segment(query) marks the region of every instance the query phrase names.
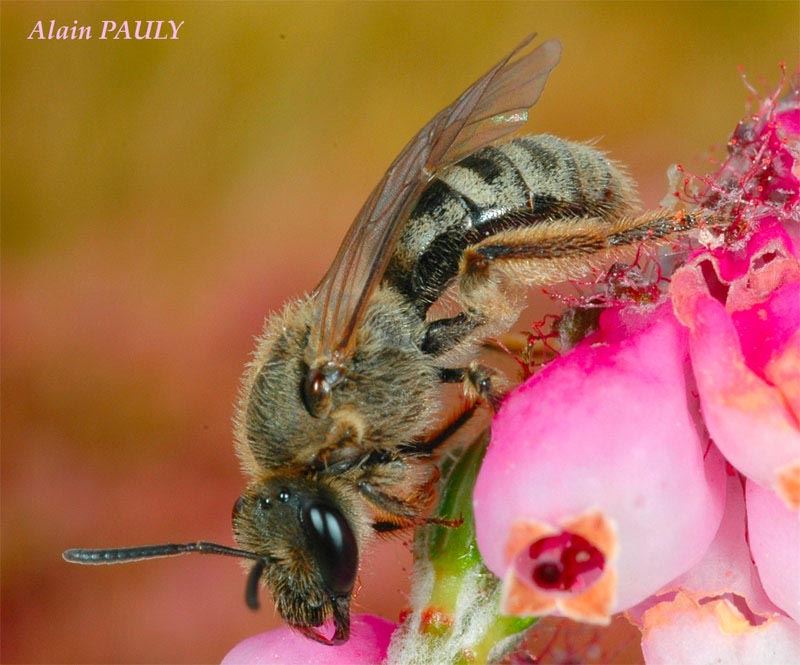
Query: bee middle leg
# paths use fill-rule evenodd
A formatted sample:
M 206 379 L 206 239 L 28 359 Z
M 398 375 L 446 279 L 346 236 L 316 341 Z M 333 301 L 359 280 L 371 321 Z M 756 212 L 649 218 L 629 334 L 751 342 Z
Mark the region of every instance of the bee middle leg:
M 429 322 L 421 347 L 422 352 L 437 357 L 462 344 L 478 328 L 485 323 L 485 318 L 467 312 L 463 312 L 449 318 L 439 319 Z M 492 379 L 497 375 L 492 370 L 478 363 L 472 363 L 468 366 L 460 368 L 441 368 L 439 373 L 442 383 L 462 383 L 465 396 L 472 402 L 479 400 L 487 401 L 494 409 L 499 403 L 501 392 L 497 390 L 497 381 Z
M 461 383 L 465 397 L 473 404 L 481 401 L 489 404 L 494 411 L 498 408 L 504 394 L 504 387 L 497 372 L 477 362 L 472 362 L 467 367 L 457 368 L 441 368 L 439 372 L 440 380 L 444 383 Z
M 406 528 L 428 524 L 436 524 L 454 528 L 459 526 L 463 523 L 463 519 L 450 519 L 426 516 L 423 513 L 430 503 L 433 496 L 433 488 L 438 477 L 425 490 L 426 497 L 421 501 L 422 497 L 416 497 L 412 499 L 405 499 L 394 496 L 384 491 L 380 487 L 365 480 L 359 481 L 357 486 L 360 493 L 378 510 L 379 518 L 372 525 L 373 530 L 379 533 L 386 533 Z
M 479 327 L 485 322 L 480 316 L 474 316 L 464 311 L 452 317 L 439 319 L 430 322 L 427 326 L 421 346 L 423 353 L 434 356 L 440 356 L 454 348 L 467 338 Z
M 442 446 L 447 443 L 460 431 L 468 424 L 478 407 L 477 402 L 471 402 L 456 415 L 445 423 L 439 429 L 423 440 L 404 445 L 399 448 L 399 453 L 411 456 L 430 456 Z

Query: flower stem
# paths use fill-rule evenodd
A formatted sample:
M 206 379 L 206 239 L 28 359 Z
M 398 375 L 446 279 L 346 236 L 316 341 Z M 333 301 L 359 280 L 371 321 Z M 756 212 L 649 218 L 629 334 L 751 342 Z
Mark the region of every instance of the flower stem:
M 460 665 L 495 662 L 512 650 L 535 620 L 503 616 L 499 614 L 500 581 L 486 569 L 481 560 L 476 541 L 472 507 L 472 491 L 488 440 L 488 433 L 484 433 L 475 441 L 457 451 L 443 464 L 439 503 L 435 513 L 436 517 L 449 520 L 463 519 L 463 523 L 456 528 L 433 524 L 420 528 L 416 534 L 414 547 L 415 561 L 411 596 L 412 610 L 394 635 L 387 657 L 387 665 L 411 665 L 429 663 Z

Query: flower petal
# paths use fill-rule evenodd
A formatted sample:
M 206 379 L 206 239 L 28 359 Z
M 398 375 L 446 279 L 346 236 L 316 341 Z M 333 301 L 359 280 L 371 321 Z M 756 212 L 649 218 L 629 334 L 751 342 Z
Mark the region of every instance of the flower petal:
M 360 615 L 354 614 L 351 618 L 351 631 L 349 640 L 342 645 L 328 646 L 315 642 L 286 626 L 274 629 L 246 639 L 234 647 L 223 659 L 222 665 L 265 665 L 269 664 L 292 665 L 305 665 L 309 663 L 325 662 L 331 665 L 377 665 L 384 660 L 391 635 L 396 625 L 380 617 L 364 614 Z
M 710 250 L 702 250 L 688 259 L 692 263 L 698 263 L 698 255 L 711 260 L 721 280 L 727 284 L 734 284 L 743 278 L 734 289 L 734 303 L 744 298 L 743 294 L 748 290 L 761 294 L 759 299 L 763 299 L 778 284 L 774 280 L 771 287 L 765 289 L 764 284 L 767 279 L 773 280 L 776 276 L 780 277 L 785 270 L 796 275 L 796 269 L 783 262 L 798 257 L 797 249 L 790 235 L 778 216 L 771 214 L 760 217 L 752 222 L 757 229 L 740 249 L 735 250 L 729 245 Z M 756 276 L 755 284 L 748 284 L 748 273 L 757 273 L 771 262 L 764 259 L 773 253 L 781 266 L 777 271 L 773 265 L 767 271 Z M 732 309 L 743 309 L 750 306 L 739 303 Z M 757 302 L 756 296 L 748 298 L 753 302 Z
M 686 336 L 667 307 L 640 318 L 629 337 L 614 332 L 609 343 L 597 335 L 556 360 L 509 395 L 493 422 L 491 442 L 478 477 L 474 497 L 477 539 L 484 561 L 493 572 L 511 584 L 515 555 L 547 534 L 571 534 L 581 518 L 597 514 L 609 528 L 578 533 L 605 555 L 605 569 L 615 573 L 596 581 L 607 580 L 617 588 L 604 594 L 613 597 L 607 612 L 618 611 L 637 603 L 697 562 L 713 539 L 723 512 L 725 485 L 723 463 L 715 452 L 703 459 L 707 446 L 686 391 Z M 563 590 L 545 592 L 565 615 L 571 611 Z
M 732 322 L 739 337 L 744 358 L 748 368 L 761 378 L 765 378 L 765 369 L 779 354 L 792 351 L 798 352 L 798 339 L 796 335 L 800 329 L 800 264 L 798 264 L 797 279 L 778 287 L 770 293 L 767 299 L 745 310 L 735 311 L 731 314 Z M 795 365 L 795 375 L 800 375 L 800 365 Z
M 642 626 L 642 616 L 646 611 L 660 602 L 672 600 L 679 591 L 696 602 L 704 603 L 716 598 L 737 596 L 746 606 L 748 612 L 765 618 L 780 612 L 765 593 L 753 562 L 746 536 L 747 528 L 743 479 L 737 472 L 728 476 L 725 513 L 714 540 L 699 563 L 685 573 L 661 588 L 655 595 L 627 612 L 628 618 L 637 625 Z
M 800 330 L 796 330 L 792 336 L 787 340 L 783 348 L 777 350 L 765 365 L 763 370 L 766 379 L 779 389 L 787 403 L 788 408 L 792 411 L 796 418 L 800 421 Z
M 774 603 L 793 618 L 800 624 L 800 520 L 797 514 L 790 511 L 774 493 L 752 482 L 746 484 L 746 494 L 749 540 L 752 553 L 763 586 L 767 594 Z
M 790 407 L 791 400 L 781 392 L 781 385 L 789 386 L 790 394 L 800 368 L 792 365 L 798 355 L 793 345 L 797 338 L 792 328 L 800 318 L 800 302 L 795 297 L 800 291 L 800 283 L 786 278 L 787 272 L 773 272 L 775 290 L 765 300 L 738 316 L 739 332 L 725 305 L 710 294 L 700 259 L 676 272 L 671 283 L 672 301 L 677 317 L 689 330 L 689 348 L 705 421 L 711 435 L 722 453 L 740 471 L 756 482 L 779 491 L 789 507 L 800 508 L 800 491 L 792 483 L 792 471 L 800 462 L 800 433 L 797 416 Z M 740 333 L 747 340 L 749 348 L 757 347 L 772 335 L 773 349 L 750 352 L 747 358 L 741 349 Z M 778 374 L 782 381 L 774 386 L 753 370 L 761 370 L 766 376 L 767 366 L 772 375 Z M 734 300 L 729 294 L 727 303 L 732 306 L 747 299 L 741 294 Z M 759 321 L 752 331 L 747 326 Z M 784 255 L 785 261 L 797 261 Z
M 775 616 L 756 626 L 750 624 L 734 605 L 724 598 L 701 604 L 680 592 L 673 601 L 660 603 L 645 613 L 642 647 L 647 665 L 674 665 L 678 663 L 692 663 L 692 665 L 749 664 L 791 665 L 800 662 L 800 626 L 784 616 Z

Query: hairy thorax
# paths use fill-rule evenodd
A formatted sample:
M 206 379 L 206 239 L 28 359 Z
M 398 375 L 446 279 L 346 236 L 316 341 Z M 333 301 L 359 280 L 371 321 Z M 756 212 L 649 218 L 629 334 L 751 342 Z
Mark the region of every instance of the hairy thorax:
M 417 312 L 392 288 L 381 288 L 375 294 L 357 334 L 355 351 L 345 364 L 344 379 L 333 392 L 331 410 L 323 417 L 313 417 L 305 407 L 302 398 L 302 386 L 308 371 L 306 352 L 315 304 L 313 296 L 291 304 L 269 319 L 244 376 L 236 419 L 237 448 L 244 465 L 248 470 L 306 466 L 318 460 L 320 453 L 328 449 L 350 454 L 355 450 L 390 450 L 419 436 L 436 410 L 438 378 L 428 359 L 418 348 L 424 335 L 424 323 Z

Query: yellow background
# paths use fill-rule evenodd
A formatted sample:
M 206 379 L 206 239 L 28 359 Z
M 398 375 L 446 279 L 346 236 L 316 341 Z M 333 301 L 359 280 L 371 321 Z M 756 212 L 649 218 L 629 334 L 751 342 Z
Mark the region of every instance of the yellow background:
M 230 418 L 238 377 L 264 315 L 317 283 L 358 207 L 391 159 L 413 133 L 530 31 L 562 39 L 565 53 L 533 115 L 530 128 L 580 140 L 599 138 L 601 147 L 629 165 L 650 207 L 666 193 L 666 168 L 678 160 L 697 173 L 706 171 L 743 112 L 747 96 L 737 66 L 764 92 L 779 83 L 778 61 L 797 66 L 798 3 L 280 3 L 5 3 L 2 12 L 2 661 L 6 662 L 215 662 L 239 640 L 276 623 L 270 600 L 258 615 L 245 610 L 240 566 L 226 559 L 197 557 L 112 568 L 79 568 L 62 563 L 59 552 L 70 546 L 109 546 L 208 539 L 231 543 L 229 511 L 243 484 L 231 449 Z M 36 20 L 92 24 L 95 35 L 103 19 L 183 19 L 179 42 L 26 41 Z M 401 537 L 365 554 L 356 608 L 395 618 L 403 605 L 410 560 Z

